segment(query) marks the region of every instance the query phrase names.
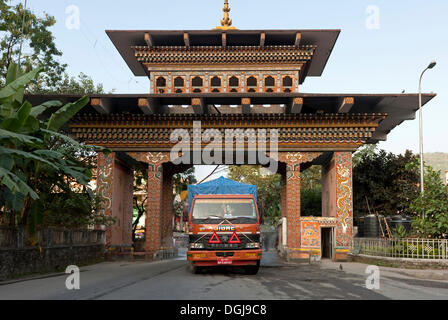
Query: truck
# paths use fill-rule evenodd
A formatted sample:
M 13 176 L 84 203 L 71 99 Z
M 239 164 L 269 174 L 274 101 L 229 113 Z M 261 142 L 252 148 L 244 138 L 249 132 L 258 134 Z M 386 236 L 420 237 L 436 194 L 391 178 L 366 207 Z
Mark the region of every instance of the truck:
M 190 268 L 193 273 L 198 273 L 205 267 L 228 266 L 235 266 L 244 268 L 246 273 L 254 275 L 258 273 L 262 256 L 261 237 L 260 226 L 263 222 L 262 212 L 260 212 L 257 201 L 257 190 L 256 186 L 237 182 L 220 176 L 221 178 L 201 184 L 188 186 L 189 222 L 189 247 L 187 253 L 187 259 L 190 264 Z

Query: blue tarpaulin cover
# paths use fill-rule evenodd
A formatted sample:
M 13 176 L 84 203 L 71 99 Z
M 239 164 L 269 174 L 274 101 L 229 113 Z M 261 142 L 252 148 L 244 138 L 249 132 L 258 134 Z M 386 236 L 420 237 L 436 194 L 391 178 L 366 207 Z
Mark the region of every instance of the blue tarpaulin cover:
M 240 194 L 253 194 L 257 201 L 257 187 L 254 185 L 240 183 L 223 177 L 218 178 L 218 179 L 207 182 L 201 184 L 193 185 L 188 185 L 188 193 L 189 209 L 191 206 L 194 196 L 199 195 L 206 195 L 213 194 L 211 195 Z

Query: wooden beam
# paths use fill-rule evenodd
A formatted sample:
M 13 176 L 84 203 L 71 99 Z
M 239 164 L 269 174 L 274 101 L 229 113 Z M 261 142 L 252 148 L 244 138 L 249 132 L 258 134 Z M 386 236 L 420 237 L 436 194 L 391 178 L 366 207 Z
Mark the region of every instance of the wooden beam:
M 347 113 L 350 111 L 354 104 L 354 97 L 344 97 L 338 109 L 338 113 Z
M 297 32 L 299 33 L 296 33 L 295 43 L 295 47 L 297 47 L 297 49 L 300 45 L 301 39 L 301 33 Z
M 250 114 L 251 110 L 251 99 L 249 98 L 242 98 L 241 102 L 242 108 L 242 113 L 245 114 Z
M 184 38 L 184 42 L 186 47 L 190 47 L 190 40 L 189 35 L 186 31 L 183 36 Z
M 155 112 L 156 104 L 154 100 L 155 99 L 151 99 L 151 103 L 148 98 L 139 98 L 138 101 L 138 106 L 143 113 L 148 115 L 149 114 L 154 114 Z
M 380 131 L 375 131 L 373 134 L 371 139 L 382 141 L 387 141 L 387 136 L 388 134 L 384 132 Z
M 227 44 L 227 37 L 226 33 L 222 33 L 222 47 L 225 48 L 226 48 Z
M 261 33 L 260 38 L 260 46 L 262 49 L 265 45 L 266 34 L 265 33 Z
M 197 114 L 202 114 L 206 113 L 207 105 L 205 104 L 205 100 L 202 98 L 192 98 L 191 100 L 191 104 L 196 115 Z
M 294 98 L 291 105 L 290 113 L 294 114 L 298 114 L 301 113 L 303 106 L 303 102 L 304 102 L 303 98 L 299 97 L 295 98 Z
M 110 103 L 110 102 L 103 98 L 92 98 L 90 102 L 92 107 L 99 113 L 102 114 L 110 114 L 112 110 Z
M 145 33 L 144 40 L 145 38 L 145 42 L 146 42 L 148 47 L 152 47 L 153 46 L 153 42 L 152 37 L 149 33 Z

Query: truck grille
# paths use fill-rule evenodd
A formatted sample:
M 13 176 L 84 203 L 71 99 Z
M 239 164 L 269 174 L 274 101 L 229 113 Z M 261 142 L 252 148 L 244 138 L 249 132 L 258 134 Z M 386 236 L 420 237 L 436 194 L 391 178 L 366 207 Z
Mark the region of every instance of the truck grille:
M 247 243 L 255 242 L 260 243 L 260 234 L 247 234 L 245 235 L 236 233 L 241 241 L 241 244 L 231 244 L 227 243 L 232 235 L 233 234 L 221 234 L 217 233 L 222 243 L 218 244 L 212 244 L 208 243 L 212 235 L 213 234 L 205 235 L 190 235 L 189 238 L 190 243 L 204 243 L 204 250 L 241 250 L 246 248 Z

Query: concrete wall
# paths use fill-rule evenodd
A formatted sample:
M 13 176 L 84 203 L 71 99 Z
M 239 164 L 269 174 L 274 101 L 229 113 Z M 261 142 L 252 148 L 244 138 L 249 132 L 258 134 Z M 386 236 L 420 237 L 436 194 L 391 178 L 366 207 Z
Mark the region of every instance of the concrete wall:
M 35 246 L 29 245 L 29 237 L 24 229 L 14 229 L 7 227 L 0 227 L 0 281 L 29 274 L 62 271 L 69 265 L 79 265 L 97 262 L 104 258 L 105 248 L 105 231 L 97 230 L 76 230 L 54 229 L 46 229 L 38 230 L 37 237 L 39 243 Z

